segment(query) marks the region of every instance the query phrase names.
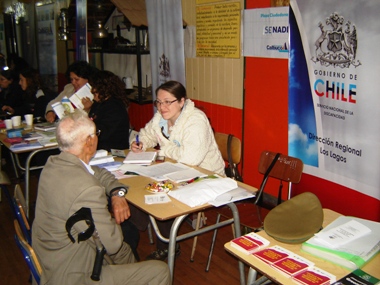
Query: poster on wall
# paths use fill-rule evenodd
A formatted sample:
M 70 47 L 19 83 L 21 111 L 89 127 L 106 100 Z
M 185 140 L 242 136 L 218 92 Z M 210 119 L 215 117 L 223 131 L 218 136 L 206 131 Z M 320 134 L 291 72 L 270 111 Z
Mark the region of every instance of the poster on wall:
M 239 2 L 230 2 L 226 3 L 200 6 L 196 6 L 196 57 L 210 57 L 233 58 L 240 58 L 240 41 L 241 11 Z
M 289 15 L 290 38 L 289 73 L 289 118 L 288 141 L 289 154 L 302 159 L 305 165 L 304 172 L 339 184 L 380 200 L 380 180 L 379 176 L 380 164 L 380 123 L 378 85 L 380 74 L 380 59 L 378 52 L 380 22 L 376 20 L 380 11 L 380 7 L 377 0 L 358 0 L 354 1 L 336 0 L 322 0 L 318 1 L 308 0 L 291 0 Z
M 275 8 L 249 9 L 244 10 L 243 19 L 244 19 L 243 30 L 243 55 L 246 56 L 270 58 L 282 58 L 287 59 L 289 50 L 289 7 L 277 7 Z
M 38 57 L 40 69 L 40 73 L 46 85 L 50 87 L 51 89 L 56 90 L 58 85 L 57 72 L 57 64 L 56 31 L 56 27 L 55 20 L 56 16 L 54 8 L 54 3 L 40 6 L 36 6 L 37 25 L 38 33 Z

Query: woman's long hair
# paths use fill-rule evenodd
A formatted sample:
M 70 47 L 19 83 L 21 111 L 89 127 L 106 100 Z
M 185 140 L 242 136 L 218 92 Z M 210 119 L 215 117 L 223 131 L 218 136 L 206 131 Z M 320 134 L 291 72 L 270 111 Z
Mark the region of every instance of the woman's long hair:
M 118 99 L 124 103 L 126 109 L 128 108 L 129 102 L 126 96 L 125 85 L 121 79 L 113 73 L 109 71 L 97 71 L 91 78 L 89 82 L 92 88 L 92 93 L 98 93 L 99 100 L 100 104 L 109 98 L 114 98 Z

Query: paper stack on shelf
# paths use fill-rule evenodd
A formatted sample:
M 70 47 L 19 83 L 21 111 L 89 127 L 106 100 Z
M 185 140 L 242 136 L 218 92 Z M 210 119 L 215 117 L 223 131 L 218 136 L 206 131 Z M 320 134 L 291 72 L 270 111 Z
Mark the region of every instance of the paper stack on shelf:
M 311 238 L 302 244 L 302 250 L 321 258 L 325 259 L 349 269 L 354 270 L 361 267 L 365 264 L 376 254 L 380 251 L 380 223 L 358 218 L 352 217 L 341 216 L 330 224 L 317 235 Z M 335 238 L 341 241 L 332 245 L 323 240 L 325 237 L 324 233 L 328 233 L 333 234 L 330 236 L 347 235 L 347 238 Z M 350 228 L 350 231 L 347 231 L 347 224 Z M 371 232 L 367 232 L 369 228 Z M 350 239 L 347 243 L 346 239 Z

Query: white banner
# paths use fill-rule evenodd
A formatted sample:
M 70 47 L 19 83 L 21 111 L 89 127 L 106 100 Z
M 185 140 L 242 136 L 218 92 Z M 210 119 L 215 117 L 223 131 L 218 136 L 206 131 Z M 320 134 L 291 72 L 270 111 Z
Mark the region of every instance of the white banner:
M 184 39 L 183 32 L 178 31 L 183 31 L 182 10 L 181 0 L 170 0 L 152 1 L 146 0 L 146 5 L 149 28 L 149 42 L 151 59 L 152 81 L 152 88 L 154 90 L 163 83 L 170 80 L 175 80 L 181 82 L 185 87 L 185 71 L 184 48 Z M 153 94 L 154 98 L 155 100 L 155 94 Z
M 353 1 L 339 0 L 304 0 L 300 1 L 292 0 L 289 15 L 290 26 L 289 101 L 289 154 L 301 158 L 305 164 L 305 172 L 340 184 L 380 200 L 380 145 L 380 114 L 378 110 L 380 99 L 377 88 L 380 76 L 380 60 L 378 53 L 380 23 L 377 19 L 380 9 L 377 0 L 357 0 Z
M 288 25 L 289 7 L 278 7 L 276 8 L 252 9 L 244 10 L 243 39 L 243 56 L 249 56 L 271 58 L 288 58 L 289 42 L 289 27 Z

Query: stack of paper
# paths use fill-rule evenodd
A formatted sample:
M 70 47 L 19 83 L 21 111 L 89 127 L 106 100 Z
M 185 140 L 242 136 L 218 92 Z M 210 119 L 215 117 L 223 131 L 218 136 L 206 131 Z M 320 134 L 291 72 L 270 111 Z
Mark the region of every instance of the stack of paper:
M 380 251 L 380 223 L 358 218 L 341 216 L 334 221 L 319 233 L 302 244 L 302 250 L 352 270 L 362 267 L 367 262 L 376 254 Z
M 96 165 L 103 164 L 107 163 L 114 162 L 114 158 L 112 155 L 108 155 L 108 152 L 105 150 L 98 150 L 94 156 L 90 161 L 89 164 L 92 165 Z
M 51 146 L 55 146 L 58 145 L 57 138 L 56 140 L 56 135 L 54 131 L 47 131 L 45 132 L 40 132 L 38 133 L 42 136 L 38 140 L 42 146 L 43 145 L 45 147 Z
M 34 129 L 36 130 L 45 131 L 52 131 L 56 129 L 56 124 L 54 123 L 45 122 L 43 123 L 39 123 L 34 125 Z
M 156 164 L 149 166 L 136 169 L 136 172 L 143 176 L 149 177 L 157 181 L 170 180 L 174 182 L 179 182 L 191 180 L 197 178 L 206 177 L 207 175 L 197 170 L 183 164 L 179 163 L 163 162 L 165 163 Z
M 11 151 L 16 152 L 31 150 L 38 149 L 44 147 L 37 141 L 35 142 L 23 142 L 11 145 L 10 148 Z
M 128 164 L 137 164 L 148 165 L 152 163 L 155 159 L 157 154 L 157 152 L 153 152 L 149 151 L 137 153 L 130 151 L 124 160 L 123 163 Z
M 218 196 L 237 188 L 237 182 L 230 178 L 218 178 L 216 179 L 202 179 L 201 181 L 187 185 L 176 190 L 170 191 L 168 195 L 191 207 L 199 206 L 210 202 L 216 200 Z

